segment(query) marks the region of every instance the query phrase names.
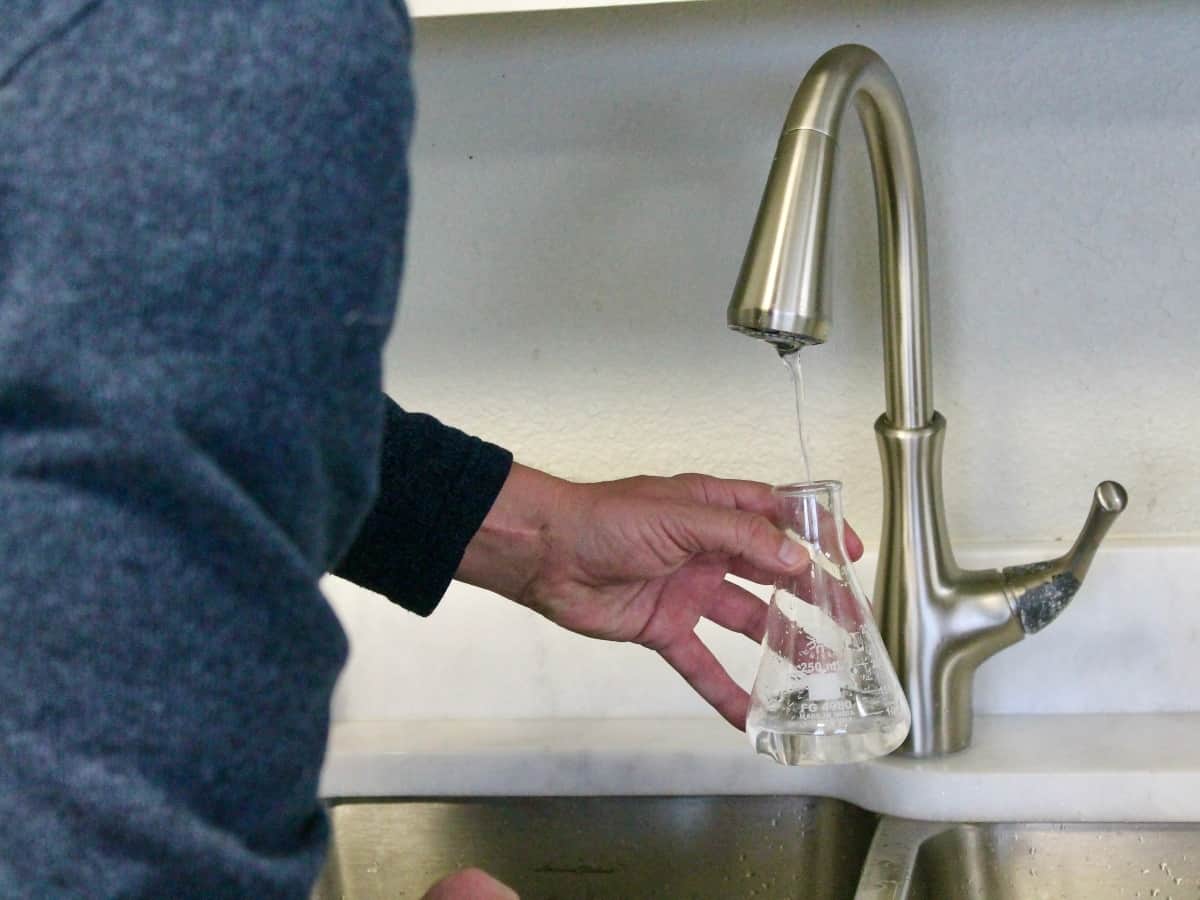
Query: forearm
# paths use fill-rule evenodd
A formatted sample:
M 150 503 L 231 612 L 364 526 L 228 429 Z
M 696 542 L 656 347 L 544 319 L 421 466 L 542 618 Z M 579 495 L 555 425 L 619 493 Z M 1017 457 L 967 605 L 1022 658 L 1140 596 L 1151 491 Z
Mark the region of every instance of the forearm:
M 530 586 L 542 573 L 556 539 L 551 525 L 568 511 L 572 485 L 568 482 L 532 468 L 514 463 L 504 484 L 481 526 L 468 544 L 455 576 L 458 580 L 487 589 L 517 602 L 528 597 Z

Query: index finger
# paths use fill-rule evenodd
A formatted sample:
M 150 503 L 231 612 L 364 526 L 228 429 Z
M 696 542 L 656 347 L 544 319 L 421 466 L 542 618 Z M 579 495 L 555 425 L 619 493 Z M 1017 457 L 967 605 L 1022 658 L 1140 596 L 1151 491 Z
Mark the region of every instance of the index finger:
M 775 506 L 771 485 L 756 481 L 720 478 L 696 473 L 686 473 L 673 476 L 672 480 L 684 486 L 689 496 L 697 502 L 747 511 L 773 518 Z
M 698 502 L 743 510 L 766 516 L 777 524 L 779 519 L 776 498 L 771 485 L 756 481 L 720 478 L 694 473 L 675 475 L 672 480 L 683 485 L 690 496 Z M 843 522 L 843 534 L 846 550 L 852 562 L 863 556 L 864 546 L 860 537 L 848 522 Z M 764 579 L 753 575 L 744 575 L 759 583 L 770 583 L 770 577 Z M 767 574 L 760 569 L 757 575 Z

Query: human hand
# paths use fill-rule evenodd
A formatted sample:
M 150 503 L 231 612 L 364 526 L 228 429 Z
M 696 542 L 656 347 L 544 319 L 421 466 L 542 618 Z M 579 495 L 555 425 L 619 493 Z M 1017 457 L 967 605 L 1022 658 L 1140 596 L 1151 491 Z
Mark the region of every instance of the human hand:
M 519 900 L 517 893 L 480 869 L 472 868 L 453 873 L 438 881 L 423 895 L 422 900 Z
M 693 631 L 702 617 L 761 642 L 768 605 L 750 592 L 726 580 L 727 573 L 766 585 L 785 572 L 802 576 L 811 564 L 807 550 L 787 537 L 770 520 L 774 505 L 769 485 L 689 474 L 668 478 L 641 477 L 594 484 L 573 484 L 516 464 L 480 531 L 468 547 L 457 577 L 500 593 L 537 611 L 569 630 L 601 639 L 638 642 L 654 650 L 733 726 L 744 729 L 749 699 Z M 845 544 L 853 559 L 862 555 L 861 540 L 847 527 Z

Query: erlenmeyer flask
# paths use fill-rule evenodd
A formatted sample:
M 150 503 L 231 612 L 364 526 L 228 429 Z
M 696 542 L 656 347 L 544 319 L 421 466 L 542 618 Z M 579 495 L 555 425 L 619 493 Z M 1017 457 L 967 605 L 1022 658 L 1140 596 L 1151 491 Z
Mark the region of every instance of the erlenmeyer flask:
M 777 579 L 768 611 L 762 658 L 752 692 L 746 730 L 756 751 L 788 765 L 846 763 L 882 756 L 897 748 L 907 735 L 911 721 L 910 711 L 864 594 L 857 581 L 844 545 L 840 481 L 824 481 L 781 486 L 774 488 L 776 523 L 808 548 L 813 563 L 807 570 Z

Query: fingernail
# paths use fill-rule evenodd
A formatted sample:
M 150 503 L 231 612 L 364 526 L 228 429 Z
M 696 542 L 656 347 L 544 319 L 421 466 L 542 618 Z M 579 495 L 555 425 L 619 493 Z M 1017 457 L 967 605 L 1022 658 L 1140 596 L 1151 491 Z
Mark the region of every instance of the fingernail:
M 789 568 L 797 566 L 809 559 L 808 551 L 799 543 L 791 539 L 785 538 L 782 544 L 778 555 L 780 560 Z

